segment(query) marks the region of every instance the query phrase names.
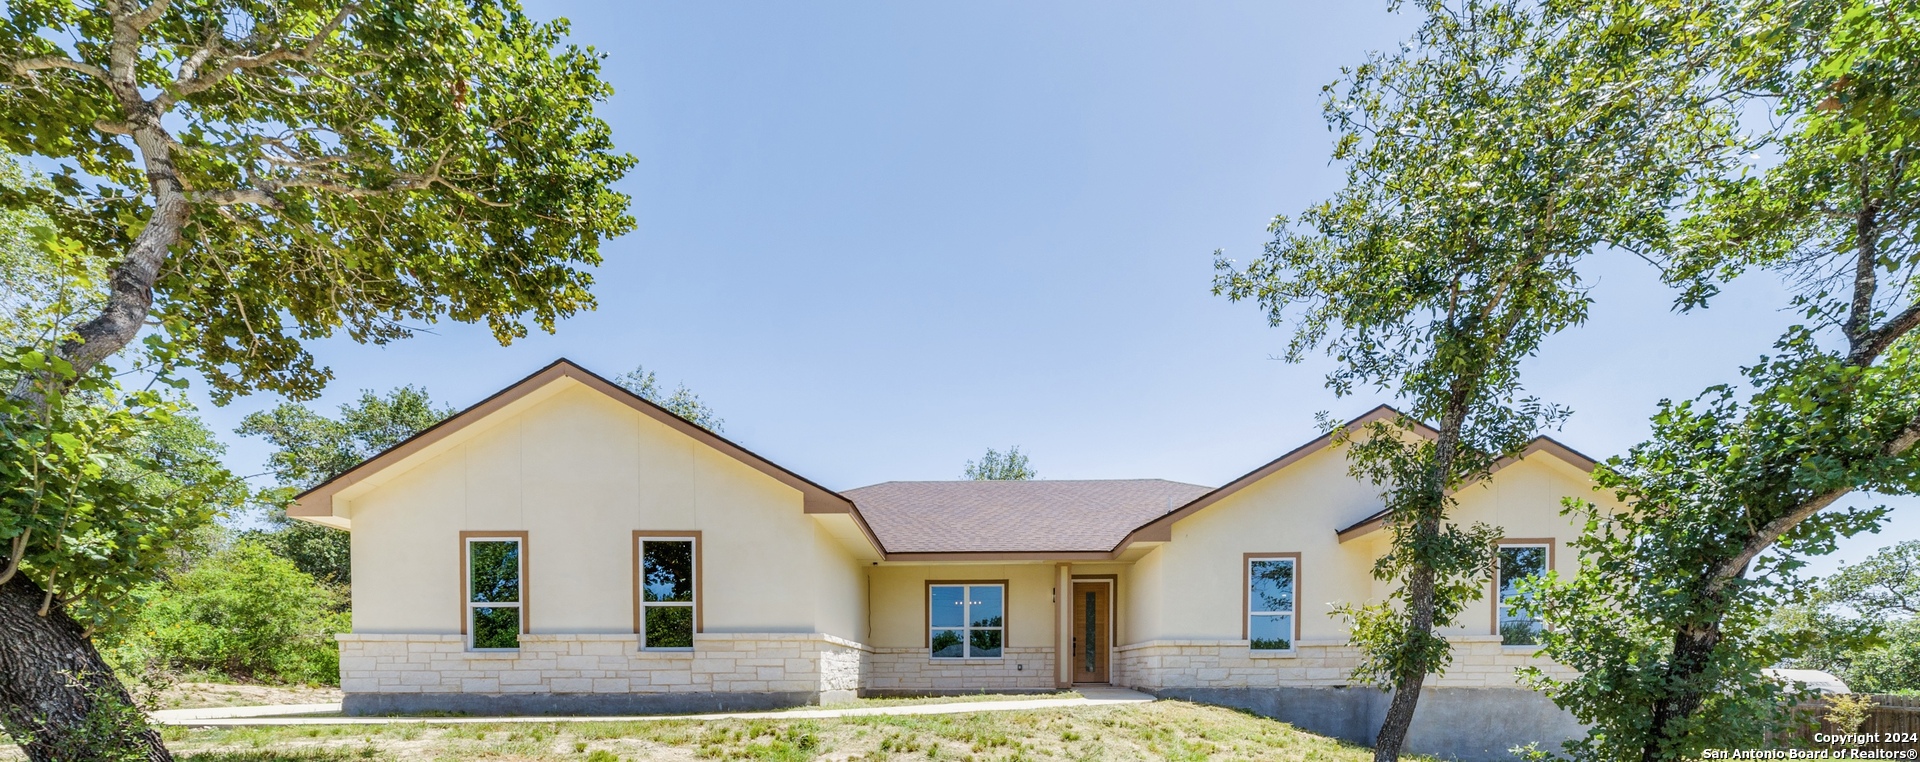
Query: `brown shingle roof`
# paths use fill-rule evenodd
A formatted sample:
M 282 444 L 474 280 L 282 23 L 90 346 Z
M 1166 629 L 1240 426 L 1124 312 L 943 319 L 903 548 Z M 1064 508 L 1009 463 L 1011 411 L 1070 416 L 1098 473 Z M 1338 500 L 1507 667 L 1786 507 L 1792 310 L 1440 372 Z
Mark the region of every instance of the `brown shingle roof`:
M 887 482 L 842 492 L 852 500 L 888 553 L 997 552 L 1069 552 L 1110 551 L 1135 528 L 1173 510 L 1210 491 L 1208 487 L 1156 479 L 1131 480 L 1074 480 Z

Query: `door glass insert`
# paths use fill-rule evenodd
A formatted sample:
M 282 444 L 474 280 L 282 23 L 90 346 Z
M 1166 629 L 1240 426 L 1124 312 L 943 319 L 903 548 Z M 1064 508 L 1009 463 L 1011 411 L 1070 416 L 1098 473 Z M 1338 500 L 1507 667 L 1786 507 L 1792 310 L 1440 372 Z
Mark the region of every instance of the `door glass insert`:
M 1085 596 L 1084 636 L 1083 641 L 1085 645 L 1084 652 L 1085 672 L 1092 673 L 1096 671 L 1096 647 L 1095 643 L 1096 631 L 1096 594 L 1092 591 L 1087 591 Z

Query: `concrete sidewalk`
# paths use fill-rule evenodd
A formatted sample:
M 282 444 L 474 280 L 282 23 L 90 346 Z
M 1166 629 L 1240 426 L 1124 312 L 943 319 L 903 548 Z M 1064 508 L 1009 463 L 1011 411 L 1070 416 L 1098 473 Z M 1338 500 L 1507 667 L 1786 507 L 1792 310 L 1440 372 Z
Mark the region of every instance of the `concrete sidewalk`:
M 680 720 L 765 719 L 819 719 L 881 715 L 931 715 L 1112 705 L 1149 702 L 1155 700 L 1151 695 L 1123 688 L 1087 687 L 1075 689 L 1080 697 L 1064 699 L 1009 700 L 889 706 L 676 715 L 459 717 L 340 717 L 340 704 L 317 704 L 165 710 L 156 711 L 149 714 L 155 724 L 199 727 L 234 726 L 441 724 L 563 723 Z

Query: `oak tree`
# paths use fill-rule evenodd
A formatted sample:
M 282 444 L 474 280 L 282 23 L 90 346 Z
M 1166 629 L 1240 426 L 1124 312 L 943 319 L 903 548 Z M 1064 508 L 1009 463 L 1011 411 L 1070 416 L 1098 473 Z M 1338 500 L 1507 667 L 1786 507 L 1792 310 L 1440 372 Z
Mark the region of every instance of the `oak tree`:
M 1594 731 L 1566 751 L 1584 758 L 1670 760 L 1696 757 L 1702 749 L 1752 745 L 1782 721 L 1782 687 L 1759 672 L 1802 647 L 1765 628 L 1767 611 L 1793 595 L 1804 556 L 1832 552 L 1836 539 L 1876 528 L 1888 509 L 1848 504 L 1855 493 L 1914 494 L 1920 487 L 1920 191 L 1920 6 L 1887 0 L 1736 0 L 1599 4 L 1583 11 L 1607 17 L 1614 33 L 1658 41 L 1693 66 L 1632 65 L 1644 82 L 1691 80 L 1693 109 L 1723 102 L 1762 113 L 1733 147 L 1770 158 L 1763 166 L 1710 178 L 1691 199 L 1682 233 L 1649 253 L 1680 291 L 1682 308 L 1706 306 L 1726 280 L 1758 269 L 1797 287 L 1785 307 L 1800 317 L 1762 358 L 1690 399 L 1664 402 L 1652 421 L 1652 436 L 1603 470 L 1603 481 L 1634 508 L 1619 515 L 1588 511 L 1583 573 L 1567 585 L 1541 590 L 1548 623 L 1547 654 L 1582 671 L 1575 678 L 1538 682 Z
M 1290 360 L 1323 345 L 1340 363 L 1327 382 L 1338 395 L 1373 386 L 1403 399 L 1409 417 L 1433 422 L 1433 436 L 1416 436 L 1414 420 L 1384 421 L 1338 435 L 1348 445 L 1353 473 L 1382 487 L 1392 545 L 1373 570 L 1376 577 L 1396 583 L 1391 601 L 1343 610 L 1363 658 L 1355 676 L 1393 692 L 1374 750 L 1378 761 L 1399 757 L 1426 677 L 1447 668 L 1450 645 L 1438 632 L 1483 592 L 1498 527 L 1460 525 L 1449 517 L 1454 492 L 1480 479 L 1568 411 L 1525 395 L 1520 368 L 1552 335 L 1586 320 L 1589 298 L 1576 263 L 1607 245 L 1637 245 L 1666 236 L 1668 200 L 1723 125 L 1698 113 L 1652 107 L 1675 93 L 1631 86 L 1631 73 L 1591 65 L 1567 46 L 1576 30 L 1550 22 L 1537 3 L 1494 0 L 1416 2 L 1425 18 L 1412 39 L 1397 52 L 1373 54 L 1327 89 L 1326 120 L 1339 137 L 1332 157 L 1346 168 L 1346 187 L 1295 220 L 1279 216 L 1264 255 L 1243 268 L 1220 258 L 1214 292 L 1261 303 L 1273 325 L 1293 324 Z
M 0 149 L 30 158 L 48 182 L 0 186 L 0 208 L 35 208 L 50 218 L 56 237 L 107 273 L 96 312 L 49 340 L 10 382 L 9 426 L 39 426 L 19 417 L 66 409 L 61 397 L 87 387 L 102 362 L 135 344 L 162 368 L 190 367 L 206 380 L 216 401 L 259 389 L 308 399 L 331 378 L 303 346 L 331 335 L 384 344 L 440 319 L 485 323 L 502 343 L 592 306 L 587 268 L 600 262 L 599 242 L 630 229 L 625 197 L 610 188 L 634 163 L 612 149 L 609 127 L 593 113 L 611 89 L 598 78 L 599 55 L 565 43 L 566 23 L 534 21 L 511 0 L 12 0 L 0 25 Z M 35 760 L 55 759 L 54 746 L 87 730 L 101 700 L 126 698 L 104 667 L 62 605 L 38 606 L 57 564 L 13 576 L 0 591 L 0 715 Z M 154 734 L 130 728 L 123 740 L 154 760 L 168 757 Z M 0 540 L 22 540 L 15 521 L 0 520 Z

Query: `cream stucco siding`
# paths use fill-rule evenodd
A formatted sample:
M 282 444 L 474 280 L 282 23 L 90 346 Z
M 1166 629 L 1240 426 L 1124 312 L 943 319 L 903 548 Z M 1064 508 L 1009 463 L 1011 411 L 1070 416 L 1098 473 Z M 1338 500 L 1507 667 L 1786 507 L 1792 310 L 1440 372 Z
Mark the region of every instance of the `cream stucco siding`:
M 1054 639 L 1054 563 L 1020 563 L 1016 564 L 885 565 L 871 567 L 873 635 L 868 644 L 878 648 L 924 648 L 929 634 L 926 597 L 928 581 L 1006 582 L 1009 587 L 1006 600 L 1007 646 L 1022 648 L 1053 648 Z
M 1343 643 L 1348 630 L 1333 608 L 1344 603 L 1359 604 L 1384 598 L 1388 584 L 1372 579 L 1372 565 L 1386 549 L 1386 533 L 1376 532 L 1341 543 L 1334 532 L 1376 512 L 1381 504 L 1377 488 L 1350 476 L 1342 448 L 1330 446 L 1173 525 L 1172 541 L 1159 546 L 1134 564 L 1124 594 L 1131 607 L 1123 643 L 1172 640 L 1242 640 L 1245 553 L 1300 553 L 1298 608 L 1302 643 Z M 1559 513 L 1561 499 L 1572 495 L 1596 499 L 1585 473 L 1548 454 L 1536 454 L 1496 472 L 1489 481 L 1462 490 L 1452 517 L 1463 524 L 1482 522 L 1503 528 L 1507 538 L 1552 538 L 1556 570 L 1568 575 L 1578 562 L 1565 543 L 1578 536 L 1579 525 Z M 1492 635 L 1490 595 L 1473 605 L 1446 634 L 1453 636 Z
M 1134 604 L 1142 610 L 1159 612 L 1135 619 L 1128 642 L 1160 640 L 1243 639 L 1242 596 L 1244 553 L 1300 553 L 1300 626 L 1302 640 L 1344 637 L 1344 627 L 1326 615 L 1333 602 L 1365 600 L 1371 592 L 1367 570 L 1373 559 L 1363 549 L 1342 546 L 1332 531 L 1376 511 L 1380 500 L 1372 489 L 1349 476 L 1341 450 L 1326 448 L 1173 525 L 1172 540 L 1151 552 L 1134 567 Z
M 351 498 L 355 633 L 457 633 L 461 627 L 459 533 L 463 531 L 527 531 L 528 619 L 533 633 L 631 633 L 634 628 L 633 531 L 701 531 L 701 615 L 706 633 L 825 633 L 855 641 L 863 632 L 864 593 L 856 562 L 803 508 L 800 492 L 572 380 L 525 409 L 468 426 L 454 442 Z
M 814 599 L 816 609 L 815 622 L 819 632 L 850 641 L 863 642 L 868 638 L 868 617 L 867 571 L 869 562 L 853 558 L 846 553 L 838 540 L 824 527 L 815 523 L 811 537 L 815 546 L 815 556 L 819 569 L 817 574 L 818 586 Z

